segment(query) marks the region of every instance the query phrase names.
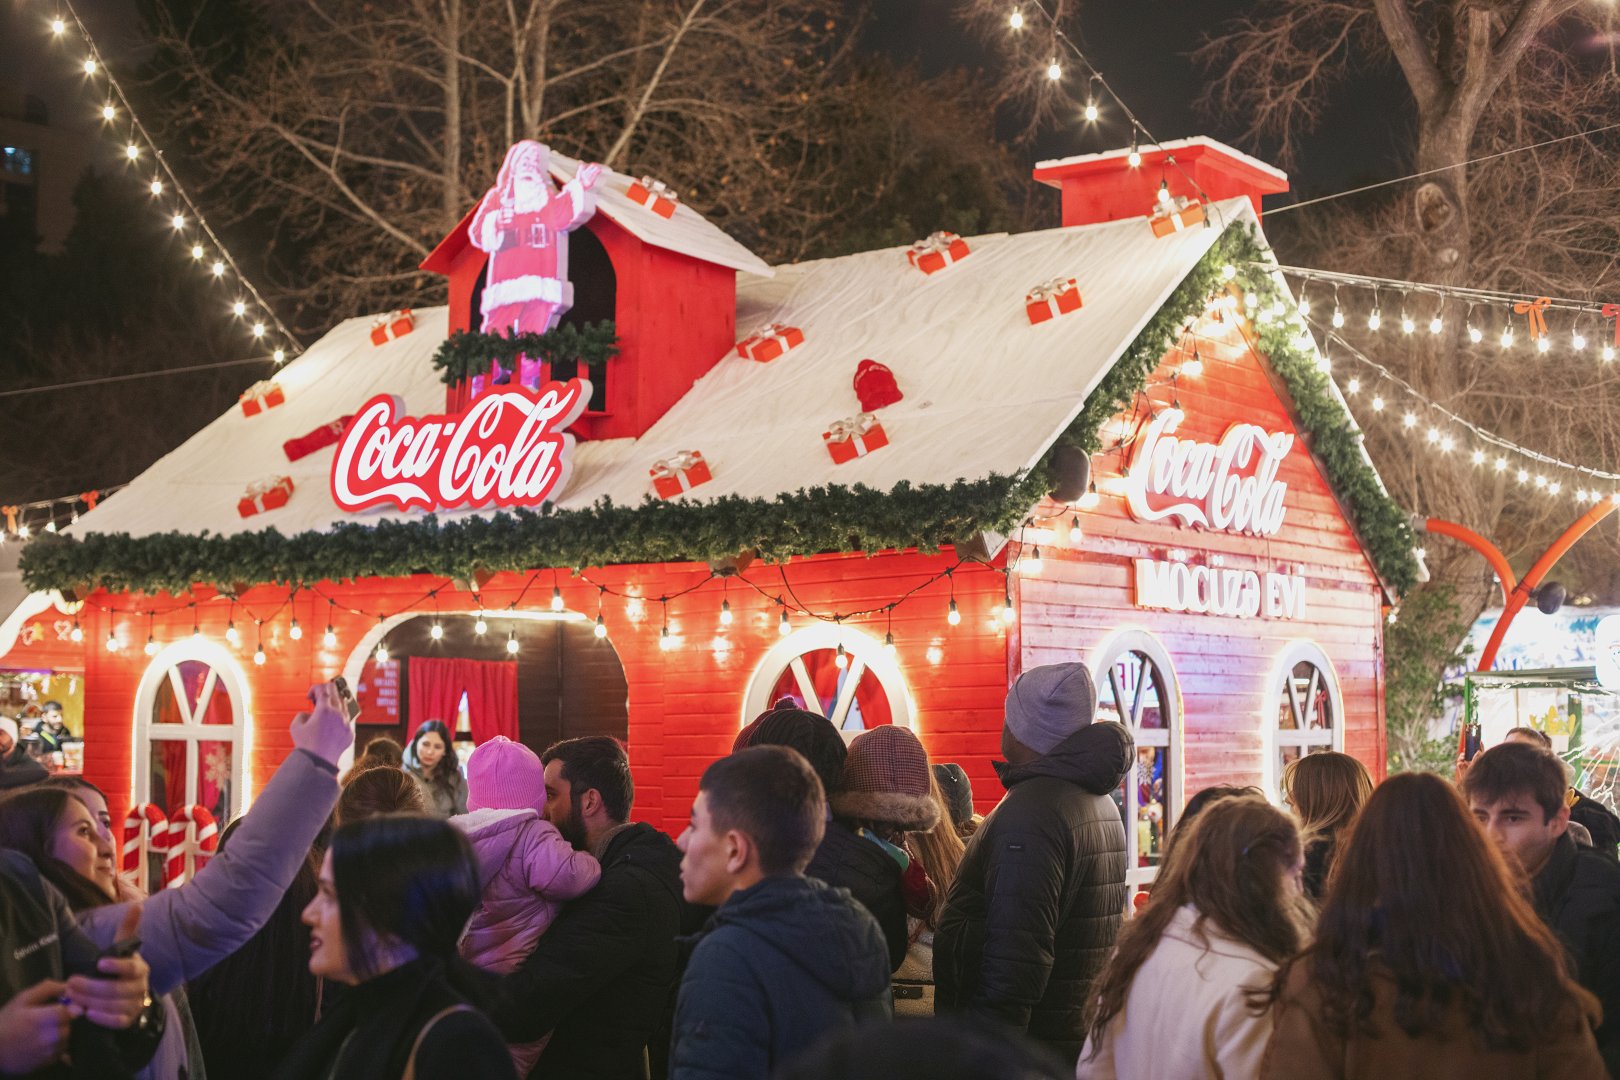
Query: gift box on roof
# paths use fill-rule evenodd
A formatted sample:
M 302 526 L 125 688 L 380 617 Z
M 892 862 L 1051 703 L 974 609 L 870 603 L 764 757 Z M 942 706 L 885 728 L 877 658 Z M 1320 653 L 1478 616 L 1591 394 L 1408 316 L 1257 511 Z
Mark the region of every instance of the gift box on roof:
M 238 504 L 239 515 L 244 518 L 250 517 L 286 505 L 293 490 L 293 481 L 288 477 L 282 476 L 256 482 L 250 485 Z
M 664 218 L 669 219 L 673 217 L 678 203 L 678 194 L 661 181 L 645 176 L 630 183 L 627 193 L 631 200 Z
M 1082 305 L 1082 298 L 1075 278 L 1056 277 L 1033 288 L 1026 295 L 1026 312 L 1031 324 L 1037 324 L 1080 309 Z
M 712 479 L 712 472 L 700 451 L 682 451 L 666 459 L 658 460 L 649 472 L 654 489 L 660 498 L 669 499 L 676 497 Z
M 877 417 L 870 413 L 862 413 L 833 423 L 823 434 L 823 439 L 834 462 L 840 464 L 865 456 L 874 450 L 888 445 L 888 437 Z
M 239 398 L 243 414 L 250 417 L 258 414 L 263 411 L 283 404 L 285 400 L 284 392 L 277 382 L 265 380 L 254 384 L 242 393 Z
M 970 252 L 968 245 L 958 234 L 946 231 L 939 231 L 913 244 L 906 254 L 911 264 L 926 274 L 932 274 L 966 257 Z
M 339 441 L 353 415 L 345 415 L 296 438 L 288 440 L 283 444 L 284 451 L 289 461 L 296 461 L 327 446 L 332 445 Z
M 803 343 L 805 339 L 803 331 L 797 328 L 773 323 L 767 325 L 738 344 L 737 351 L 740 356 L 762 363 L 767 363 Z
M 1205 212 L 1202 204 L 1179 196 L 1161 211 L 1154 214 L 1150 221 L 1154 235 L 1161 238 L 1176 232 L 1180 232 L 1205 223 Z
M 410 333 L 414 328 L 414 318 L 411 309 L 401 309 L 374 318 L 370 333 L 373 346 L 379 346 Z

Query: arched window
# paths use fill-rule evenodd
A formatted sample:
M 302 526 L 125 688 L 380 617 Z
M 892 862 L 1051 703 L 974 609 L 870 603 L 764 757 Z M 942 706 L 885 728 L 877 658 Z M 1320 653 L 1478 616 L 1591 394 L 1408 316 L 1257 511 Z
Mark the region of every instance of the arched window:
M 1271 733 L 1272 745 L 1267 757 L 1267 790 L 1279 796 L 1282 772 L 1288 763 L 1308 754 L 1328 750 L 1343 750 L 1343 705 L 1338 681 L 1331 663 L 1321 649 L 1308 642 L 1295 642 L 1278 657 L 1263 719 Z
M 1164 842 L 1182 803 L 1182 716 L 1180 691 L 1168 652 L 1158 640 L 1144 631 L 1128 630 L 1111 635 L 1093 651 L 1092 672 L 1098 695 L 1097 719 L 1117 721 L 1131 730 L 1136 746 L 1136 763 L 1114 796 L 1127 830 L 1127 882 L 1135 889 L 1153 879 L 1161 862 Z
M 196 803 L 211 812 L 222 827 L 246 807 L 245 729 L 247 712 L 240 675 L 228 651 L 204 641 L 173 644 L 156 656 L 141 680 L 136 703 L 134 794 L 136 803 L 154 803 L 170 817 L 182 808 Z
M 784 637 L 766 653 L 749 684 L 742 720 L 744 726 L 782 697 L 790 698 L 801 707 L 828 717 L 848 741 L 871 727 L 892 723 L 914 728 L 914 710 L 898 666 L 872 637 L 848 627 L 811 626 Z

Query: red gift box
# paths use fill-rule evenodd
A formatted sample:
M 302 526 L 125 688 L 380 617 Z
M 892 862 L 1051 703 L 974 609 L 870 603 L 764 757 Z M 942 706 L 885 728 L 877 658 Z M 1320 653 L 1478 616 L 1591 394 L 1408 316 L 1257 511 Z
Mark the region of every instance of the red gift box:
M 874 414 L 862 413 L 853 417 L 835 422 L 822 436 L 835 464 L 842 464 L 867 455 L 872 451 L 889 444 L 886 433 Z
M 1205 220 L 1205 212 L 1201 203 L 1183 198 L 1178 198 L 1171 203 L 1168 209 L 1153 216 L 1150 222 L 1154 236 L 1159 238 L 1203 224 Z
M 370 333 L 373 346 L 379 346 L 410 333 L 414 328 L 414 319 L 411 309 L 401 309 L 374 318 Z
M 712 479 L 712 472 L 700 451 L 682 451 L 671 457 L 656 462 L 650 473 L 654 489 L 659 497 L 665 499 L 675 498 L 689 490 Z
M 266 380 L 254 384 L 240 395 L 239 400 L 244 415 L 250 417 L 270 408 L 283 404 L 285 400 L 284 392 L 277 382 Z
M 678 194 L 662 182 L 649 177 L 643 177 L 639 180 L 632 181 L 627 192 L 630 199 L 666 219 L 673 218 L 678 201 Z
M 797 328 L 773 323 L 763 327 L 756 333 L 738 343 L 737 349 L 738 355 L 762 363 L 769 362 L 803 343 L 805 339 L 803 331 Z
M 966 257 L 970 252 L 968 245 L 957 234 L 946 231 L 939 231 L 913 244 L 907 253 L 908 260 L 918 269 L 927 274 L 932 274 Z
M 286 505 L 293 490 L 293 483 L 289 477 L 282 476 L 251 484 L 238 504 L 239 515 L 244 518 Z
M 1037 324 L 1080 309 L 1082 305 L 1082 298 L 1077 286 L 1077 279 L 1060 277 L 1051 279 L 1032 289 L 1026 294 L 1026 312 L 1031 324 Z
M 284 451 L 289 461 L 296 461 L 316 451 L 339 441 L 353 415 L 346 415 L 296 438 L 288 440 L 283 444 Z

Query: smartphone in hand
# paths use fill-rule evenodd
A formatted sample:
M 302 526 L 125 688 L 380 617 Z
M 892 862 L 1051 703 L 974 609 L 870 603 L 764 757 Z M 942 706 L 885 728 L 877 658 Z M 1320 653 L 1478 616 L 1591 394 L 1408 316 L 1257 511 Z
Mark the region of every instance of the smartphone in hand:
M 332 685 L 337 692 L 342 703 L 346 715 L 351 722 L 355 721 L 362 710 L 345 678 L 340 675 L 332 679 Z

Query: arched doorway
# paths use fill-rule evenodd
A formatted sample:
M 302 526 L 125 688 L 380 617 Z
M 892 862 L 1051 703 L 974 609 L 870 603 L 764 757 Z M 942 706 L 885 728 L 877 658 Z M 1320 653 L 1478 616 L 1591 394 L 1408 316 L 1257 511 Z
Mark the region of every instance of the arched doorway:
M 609 735 L 624 741 L 628 733 L 628 684 L 617 653 L 609 640 L 595 638 L 589 621 L 565 612 L 538 619 L 533 613 L 484 615 L 485 633 L 478 633 L 478 614 L 419 615 L 386 623 L 363 639 L 346 668 L 362 708 L 356 751 L 372 738 L 385 734 L 405 745 L 412 731 L 411 665 L 459 659 L 514 667 L 518 740 L 539 753 L 557 740 L 592 735 Z M 463 757 L 472 751 L 474 730 L 486 730 L 471 714 L 476 694 L 460 698 L 457 716 L 419 716 L 442 720 L 457 732 L 457 750 Z M 375 647 L 385 640 L 388 659 L 378 660 Z

